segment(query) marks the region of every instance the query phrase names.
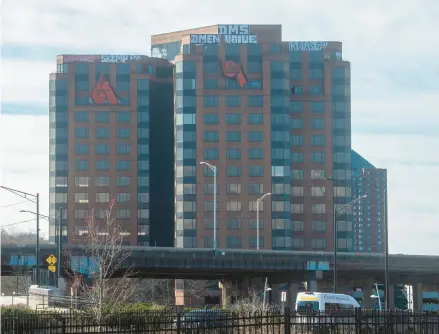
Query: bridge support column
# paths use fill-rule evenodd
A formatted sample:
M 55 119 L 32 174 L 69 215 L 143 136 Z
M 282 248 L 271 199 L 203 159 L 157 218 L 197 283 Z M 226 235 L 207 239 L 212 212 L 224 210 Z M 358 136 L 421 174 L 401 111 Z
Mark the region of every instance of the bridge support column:
M 373 284 L 375 284 L 371 281 L 365 281 L 362 288 L 363 296 L 363 308 L 368 310 L 373 308 L 373 300 L 371 297 L 374 291 Z
M 395 309 L 395 284 L 390 284 L 389 287 L 389 295 L 388 302 L 389 300 L 389 305 L 387 305 L 387 308 L 390 309 Z M 422 293 L 421 294 L 422 296 Z
M 293 310 L 295 307 L 296 299 L 298 291 L 298 283 L 296 282 L 289 282 L 288 287 L 287 297 L 287 301 L 286 306 L 288 306 L 290 310 Z
M 421 283 L 415 283 L 417 284 L 412 284 L 412 291 L 413 307 L 413 311 L 421 311 L 423 308 L 423 284 Z
M 225 279 L 221 281 L 220 281 L 219 285 L 221 290 L 222 290 L 221 299 L 222 305 L 225 309 L 226 308 L 231 306 L 233 290 L 233 283 L 231 280 Z

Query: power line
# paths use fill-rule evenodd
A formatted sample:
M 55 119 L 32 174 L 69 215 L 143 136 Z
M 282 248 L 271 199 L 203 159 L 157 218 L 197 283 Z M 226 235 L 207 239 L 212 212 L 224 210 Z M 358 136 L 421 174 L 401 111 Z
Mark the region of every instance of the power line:
M 2 206 L 0 206 L 0 209 L 10 207 L 21 204 L 26 203 L 28 203 L 28 201 L 21 201 L 23 202 L 19 202 L 15 203 Z
M 21 221 L 13 223 L 0 226 L 0 228 L 6 227 L 10 226 L 24 223 L 34 221 L 37 219 L 31 219 L 29 220 Z

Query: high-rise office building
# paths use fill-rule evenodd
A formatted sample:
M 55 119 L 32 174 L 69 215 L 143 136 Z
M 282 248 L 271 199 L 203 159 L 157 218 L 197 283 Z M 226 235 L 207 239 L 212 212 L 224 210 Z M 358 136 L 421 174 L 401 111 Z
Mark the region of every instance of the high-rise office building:
M 386 216 L 385 208 L 387 181 L 387 169 L 377 168 L 358 153 L 352 149 L 352 172 L 354 182 L 359 184 L 359 187 L 353 187 L 353 196 L 358 197 L 366 194 L 367 196 L 357 202 L 354 206 L 353 218 L 354 230 L 353 239 L 354 251 L 359 252 L 382 252 L 386 249 L 384 245 Z
M 55 218 L 60 206 L 64 209 L 63 225 L 62 229 L 65 241 L 70 243 L 83 242 L 87 231 L 85 220 L 94 210 L 97 219 L 103 219 L 110 201 L 115 200 L 115 216 L 122 222 L 126 243 L 140 245 L 173 246 L 174 167 L 173 124 L 173 65 L 165 60 L 136 55 L 58 55 L 57 60 L 57 72 L 50 75 L 50 216 Z M 51 220 L 49 231 L 50 239 L 54 240 L 56 233 L 55 222 Z
M 152 36 L 152 55 L 175 62 L 175 247 L 213 247 L 214 212 L 216 208 L 217 248 L 257 248 L 257 225 L 260 233 L 259 244 L 261 249 L 326 251 L 333 249 L 333 210 L 347 203 L 352 199 L 351 186 L 342 182 L 351 178 L 350 63 L 342 59 L 342 44 L 338 42 L 283 42 L 281 25 L 216 25 L 207 27 Z M 338 215 L 338 250 L 343 251 L 352 250 L 352 213 L 348 210 Z M 343 181 L 331 182 L 325 179 L 329 176 Z M 216 204 L 214 198 L 216 172 Z M 272 194 L 260 200 L 267 192 Z M 256 214 L 259 208 L 259 222 Z

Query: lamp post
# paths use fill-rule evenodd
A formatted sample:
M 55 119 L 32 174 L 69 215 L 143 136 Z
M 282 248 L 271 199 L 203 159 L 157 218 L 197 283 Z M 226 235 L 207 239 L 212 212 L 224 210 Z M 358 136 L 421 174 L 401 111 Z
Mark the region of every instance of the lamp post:
M 256 204 L 256 210 L 257 216 L 256 220 L 257 236 L 257 250 L 261 249 L 260 248 L 260 234 L 259 227 L 260 229 L 259 218 L 259 206 L 260 202 L 262 202 L 264 198 L 271 195 L 271 193 L 267 193 L 257 199 Z
M 39 256 L 39 252 L 40 248 L 39 243 L 40 242 L 39 233 L 40 229 L 39 224 L 39 193 L 33 194 L 7 187 L 3 186 L 0 186 L 3 189 L 14 194 L 23 198 L 31 202 L 36 204 L 36 259 L 36 284 L 39 285 L 40 278 L 39 265 L 40 261 Z
M 337 215 L 341 212 L 353 205 L 363 198 L 367 197 L 367 195 L 363 195 L 337 209 L 334 209 L 333 220 L 333 239 L 334 247 L 333 260 L 334 264 L 333 275 L 333 293 L 337 293 L 337 247 L 338 249 L 337 240 L 338 240 L 337 235 Z
M 200 162 L 200 164 L 206 166 L 212 170 L 214 174 L 214 190 L 213 188 L 214 196 L 214 211 L 213 215 L 214 225 L 213 245 L 213 249 L 216 250 L 217 243 L 216 234 L 217 230 L 215 229 L 217 228 L 216 219 L 217 202 L 216 198 L 217 194 L 217 170 L 216 166 L 213 165 L 204 161 Z
M 385 218 L 384 224 L 385 244 L 384 249 L 385 247 L 384 264 L 384 278 L 385 282 L 384 286 L 385 292 L 385 296 L 384 300 L 385 304 L 385 309 L 388 309 L 389 305 L 389 286 L 390 282 L 389 273 L 389 249 L 388 238 L 389 234 L 388 227 L 388 192 L 387 185 L 384 189 L 384 220 Z M 381 193 L 380 189 L 370 187 L 362 185 L 360 182 L 354 182 L 347 180 L 340 180 L 332 177 L 328 177 L 327 180 L 334 181 L 338 181 L 346 183 L 352 186 L 356 186 L 359 188 Z
M 57 280 L 56 285 L 58 288 L 58 279 L 59 279 L 61 275 L 60 270 L 61 272 L 61 267 L 62 245 L 62 224 L 63 208 L 61 207 L 60 206 L 58 215 L 58 219 L 47 216 L 40 214 L 38 214 L 35 212 L 27 210 L 20 210 L 20 212 L 25 213 L 30 213 L 35 215 L 40 218 L 47 220 L 49 223 L 54 221 L 57 220 L 57 243 Z

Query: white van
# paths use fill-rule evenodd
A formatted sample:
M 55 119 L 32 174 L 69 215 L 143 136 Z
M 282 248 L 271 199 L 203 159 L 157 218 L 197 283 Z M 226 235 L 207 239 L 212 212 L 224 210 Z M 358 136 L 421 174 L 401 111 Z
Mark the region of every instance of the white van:
M 314 292 L 303 292 L 297 294 L 295 309 L 298 315 L 297 322 L 300 323 L 317 324 L 322 323 L 326 324 L 330 323 L 335 324 L 339 322 L 344 322 L 352 320 L 354 323 L 354 314 L 356 308 L 360 308 L 360 304 L 351 296 L 343 294 L 324 293 Z

